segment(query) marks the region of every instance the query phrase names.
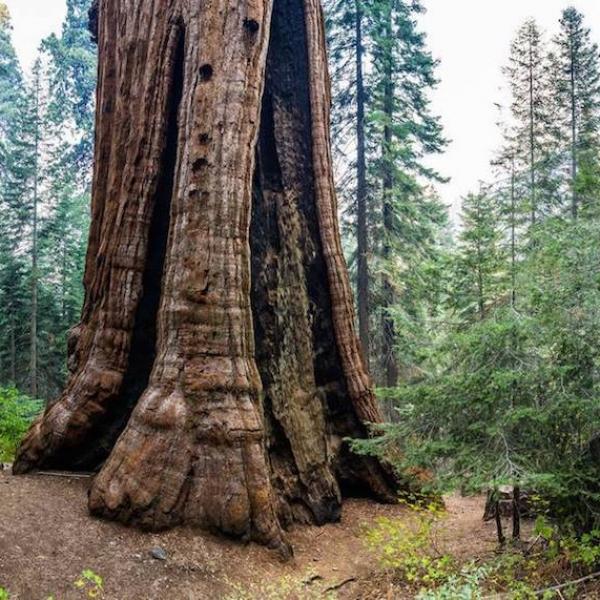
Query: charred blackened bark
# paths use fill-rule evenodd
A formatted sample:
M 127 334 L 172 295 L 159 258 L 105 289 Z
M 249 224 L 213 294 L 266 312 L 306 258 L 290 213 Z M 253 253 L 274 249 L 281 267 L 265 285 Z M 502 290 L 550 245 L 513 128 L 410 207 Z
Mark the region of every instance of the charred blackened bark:
M 70 381 L 62 397 L 35 423 L 21 447 L 14 467 L 17 474 L 37 468 L 100 468 L 88 500 L 93 513 L 154 530 L 186 523 L 265 543 L 289 555 L 281 525 L 300 520 L 321 524 L 339 518 L 344 486 L 388 500 L 393 499 L 395 479 L 377 460 L 353 456 L 343 438 L 367 436 L 367 425 L 380 419 L 354 331 L 352 301 L 338 230 L 329 141 L 329 102 L 322 14 L 317 0 L 187 1 L 146 0 L 133 5 L 117 0 L 99 1 L 100 74 L 92 225 L 85 280 L 86 298 L 82 319 L 70 342 Z
M 366 432 L 351 404 L 341 356 L 335 338 L 328 274 L 319 227 L 319 198 L 315 179 L 312 134 L 310 79 L 306 26 L 298 27 L 305 19 L 303 2 L 299 0 L 277 0 L 274 5 L 257 159 L 251 233 L 253 289 L 252 294 L 258 365 L 265 391 L 265 408 L 268 450 L 282 520 L 308 520 L 320 523 L 337 519 L 341 508 L 340 480 L 350 485 L 359 485 L 365 481 L 356 471 L 367 468 L 364 459 L 341 460 L 348 453 L 343 441 L 344 437 L 364 437 Z
M 89 19 L 89 29 L 93 42 L 96 43 L 98 42 L 98 4 L 99 0 L 93 0 L 88 13 Z

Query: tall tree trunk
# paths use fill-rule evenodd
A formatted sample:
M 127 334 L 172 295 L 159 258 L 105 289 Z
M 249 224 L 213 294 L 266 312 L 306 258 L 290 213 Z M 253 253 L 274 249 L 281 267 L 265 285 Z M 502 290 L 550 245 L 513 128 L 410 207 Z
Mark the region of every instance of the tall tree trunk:
M 392 248 L 390 240 L 393 234 L 394 220 L 393 202 L 394 184 L 392 149 L 392 129 L 394 109 L 393 58 L 391 54 L 391 49 L 386 46 L 383 50 L 386 54 L 386 75 L 385 79 L 383 105 L 385 122 L 384 127 L 383 152 L 383 218 L 384 238 L 383 257 L 386 262 L 390 260 L 392 255 Z M 396 387 L 399 375 L 395 349 L 395 328 L 393 318 L 389 312 L 393 305 L 395 297 L 393 285 L 388 275 L 384 273 L 383 282 L 383 352 L 385 383 L 387 387 Z M 388 13 L 386 17 L 386 40 L 392 40 L 392 3 L 388 2 L 386 9 Z
M 11 308 L 11 312 L 10 345 L 10 365 L 11 383 L 16 386 L 17 383 L 16 350 L 16 333 L 15 312 L 14 308 Z
M 365 129 L 365 95 L 363 65 L 363 16 L 361 0 L 355 0 L 355 4 L 356 82 L 357 119 L 356 123 L 357 159 L 357 276 L 356 282 L 359 331 L 359 336 L 365 360 L 368 365 L 370 359 L 369 294 L 369 288 L 370 282 L 368 260 L 368 228 Z
M 482 241 L 480 235 L 477 240 L 476 247 L 477 265 L 476 269 L 477 275 L 477 294 L 478 314 L 480 321 L 485 321 L 485 296 L 484 273 Z M 481 223 L 483 218 L 481 205 L 482 201 L 483 190 L 478 198 L 477 207 L 477 222 Z
M 517 218 L 516 209 L 516 174 L 515 159 L 513 155 L 511 158 L 511 206 L 510 210 L 511 248 L 511 305 L 514 310 L 516 307 L 516 260 L 517 256 L 516 249 L 516 222 Z
M 516 202 L 516 174 L 515 159 L 512 155 L 511 160 L 511 206 L 510 210 L 511 264 L 510 268 L 511 272 L 511 307 L 515 312 L 517 308 L 517 255 L 516 232 L 517 223 Z M 514 327 L 511 334 L 512 354 L 512 367 L 516 372 L 517 366 L 517 336 Z M 511 406 L 514 410 L 517 390 L 517 383 L 514 379 L 511 383 Z
M 37 468 L 101 468 L 91 488 L 89 503 L 92 513 L 155 530 L 186 522 L 261 542 L 290 554 L 281 526 L 299 520 L 321 523 L 339 519 L 343 488 L 393 500 L 396 478 L 376 460 L 353 455 L 344 438 L 368 436 L 367 423 L 381 420 L 354 330 L 352 300 L 338 229 L 329 136 L 329 98 L 323 20 L 318 0 L 218 0 L 208 3 L 197 0 L 100 0 L 98 15 L 100 58 L 92 222 L 85 278 L 86 296 L 81 322 L 70 338 L 72 376 L 64 393 L 33 426 L 20 449 L 14 467 L 17 474 Z
M 535 227 L 537 219 L 537 201 L 536 178 L 535 132 L 535 110 L 534 87 L 534 78 L 533 49 L 530 40 L 529 51 L 529 134 L 530 166 L 530 185 L 531 207 L 531 225 Z
M 478 302 L 478 313 L 480 322 L 485 320 L 485 303 L 484 290 L 483 273 L 481 264 L 480 259 L 478 259 L 477 276 Z M 478 247 L 478 256 L 480 253 Z
M 576 65 L 575 52 L 573 46 L 573 38 L 570 37 L 570 91 L 571 131 L 571 176 L 572 198 L 572 217 L 575 221 L 578 216 L 578 198 L 576 185 L 578 169 L 577 144 L 577 118 L 576 99 L 577 95 L 576 86 Z
M 37 371 L 38 349 L 37 343 L 38 339 L 38 289 L 39 285 L 38 278 L 38 229 L 39 159 L 40 131 L 40 75 L 38 66 L 36 70 L 35 89 L 35 112 L 34 149 L 32 213 L 32 226 L 31 281 L 31 302 L 30 325 L 30 393 L 33 398 L 38 398 L 38 387 L 37 383 L 38 377 Z

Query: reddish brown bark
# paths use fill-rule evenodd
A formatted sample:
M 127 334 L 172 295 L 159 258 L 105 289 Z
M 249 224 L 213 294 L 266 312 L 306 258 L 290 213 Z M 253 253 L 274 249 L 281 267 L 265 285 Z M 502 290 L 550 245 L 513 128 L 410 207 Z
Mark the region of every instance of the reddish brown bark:
M 385 500 L 393 499 L 395 480 L 376 460 L 353 455 L 343 438 L 367 436 L 367 423 L 381 420 L 354 331 L 351 295 L 339 237 L 329 141 L 329 99 L 322 15 L 318 0 L 147 0 L 133 4 L 118 0 L 101 0 L 98 13 L 100 60 L 92 231 L 85 278 L 86 298 L 81 324 L 72 332 L 70 366 L 73 374 L 62 397 L 35 423 L 21 447 L 14 467 L 17 474 L 39 468 L 100 468 L 88 500 L 93 513 L 155 530 L 184 522 L 255 540 L 290 554 L 281 526 L 297 520 L 322 523 L 339 518 L 343 487 L 365 491 Z

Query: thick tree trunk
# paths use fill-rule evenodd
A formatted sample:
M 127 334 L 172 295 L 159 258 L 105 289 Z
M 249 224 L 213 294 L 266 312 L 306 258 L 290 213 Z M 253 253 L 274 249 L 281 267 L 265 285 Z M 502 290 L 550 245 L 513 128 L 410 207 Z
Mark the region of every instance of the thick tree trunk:
M 70 338 L 72 377 L 62 397 L 34 424 L 20 450 L 14 467 L 17 474 L 39 468 L 101 468 L 90 491 L 91 512 L 153 530 L 186 523 L 265 543 L 289 554 L 281 525 L 300 520 L 321 523 L 339 518 L 343 486 L 391 501 L 396 481 L 376 460 L 353 456 L 343 438 L 367 436 L 367 423 L 381 420 L 354 332 L 351 295 L 338 232 L 329 139 L 329 103 L 323 22 L 318 0 L 215 0 L 146 0 L 133 4 L 119 0 L 101 0 L 98 13 L 100 56 L 95 173 L 84 317 Z

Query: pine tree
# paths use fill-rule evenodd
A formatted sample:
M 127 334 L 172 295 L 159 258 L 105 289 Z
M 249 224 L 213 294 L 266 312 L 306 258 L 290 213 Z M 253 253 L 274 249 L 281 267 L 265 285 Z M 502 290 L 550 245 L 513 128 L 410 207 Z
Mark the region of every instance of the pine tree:
M 28 349 L 29 361 L 29 391 L 34 398 L 38 395 L 38 298 L 40 285 L 39 254 L 39 237 L 41 213 L 43 179 L 42 166 L 43 126 L 43 113 L 42 66 L 39 57 L 34 64 L 31 79 L 23 86 L 23 93 L 17 98 L 16 109 L 12 123 L 6 174 L 2 182 L 2 193 L 7 212 L 10 216 L 10 224 L 14 253 L 28 262 L 27 275 L 30 287 L 28 307 L 29 339 Z
M 0 381 L 16 383 L 19 375 L 18 340 L 21 333 L 18 328 L 23 310 L 21 305 L 24 279 L 23 269 L 16 255 L 17 244 L 14 235 L 14 218 L 8 202 L 9 191 L 7 183 L 10 179 L 12 163 L 11 156 L 13 145 L 17 138 L 15 119 L 23 84 L 21 71 L 12 42 L 12 27 L 8 10 L 4 3 L 0 3 L 0 211 L 4 217 L 0 220 Z
M 511 93 L 512 130 L 511 134 L 514 144 L 517 172 L 527 172 L 529 189 L 528 198 L 531 226 L 535 225 L 542 215 L 547 213 L 556 202 L 556 182 L 553 171 L 555 157 L 552 143 L 554 122 L 550 94 L 549 65 L 542 35 L 535 21 L 530 19 L 519 29 L 512 43 L 509 64 L 504 70 L 507 77 Z
M 77 182 L 72 179 L 69 172 L 51 170 L 49 178 L 49 194 L 54 204 L 51 212 L 46 219 L 40 235 L 44 278 L 44 294 L 45 306 L 40 315 L 45 342 L 41 350 L 46 371 L 44 376 L 45 388 L 45 395 L 52 396 L 58 393 L 64 384 L 67 373 L 66 364 L 68 331 L 79 319 L 83 298 L 82 276 L 85 262 L 85 255 L 89 225 L 89 194 L 80 192 Z M 62 174 L 64 179 L 57 178 Z
M 44 73 L 44 88 L 49 96 L 44 107 L 45 144 L 44 149 L 44 167 L 46 205 L 44 222 L 40 232 L 40 269 L 43 275 L 43 285 L 40 289 L 40 336 L 39 353 L 45 370 L 42 377 L 45 397 L 56 395 L 63 387 L 67 372 L 65 361 L 68 331 L 78 320 L 83 300 L 82 280 L 89 223 L 89 212 L 93 147 L 94 99 L 96 71 L 96 47 L 92 44 L 88 26 L 88 12 L 91 0 L 68 0 L 67 13 L 60 37 L 52 35 L 42 43 L 45 68 Z
M 39 261 L 39 221 L 40 199 L 40 183 L 42 131 L 42 81 L 41 62 L 39 58 L 35 63 L 33 72 L 31 114 L 32 154 L 31 158 L 32 166 L 31 215 L 31 288 L 32 286 L 30 325 L 30 393 L 33 398 L 37 398 L 38 394 L 38 323 Z
M 440 309 L 445 295 L 446 279 L 445 266 L 447 255 L 446 239 L 449 232 L 447 209 L 442 203 L 433 189 L 427 188 L 423 190 L 423 197 L 419 200 L 424 214 L 421 230 L 422 237 L 413 248 L 407 248 L 399 261 L 389 261 L 391 278 L 394 283 L 395 303 L 390 309 L 395 328 L 394 344 L 400 379 L 406 382 L 419 377 L 430 348 L 438 334 L 436 320 L 442 317 Z
M 9 359 L 4 361 L 9 367 L 3 370 L 3 379 L 28 385 L 33 394 L 37 393 L 37 296 L 39 288 L 37 265 L 39 169 L 38 157 L 39 113 L 37 104 L 36 83 L 40 80 L 35 76 L 31 86 L 24 82 L 10 39 L 10 21 L 4 8 L 2 15 L 0 59 L 0 122 L 2 126 L 2 176 L 0 180 L 0 200 L 3 215 L 1 248 L 0 279 L 2 286 L 0 293 L 6 312 L 1 324 L 4 334 L 3 355 Z M 27 335 L 25 330 L 27 322 L 29 330 Z
M 424 157 L 441 152 L 445 144 L 439 119 L 431 113 L 429 93 L 438 84 L 435 75 L 436 62 L 426 48 L 426 36 L 418 30 L 416 18 L 424 9 L 420 3 L 401 0 L 374 0 L 371 10 L 371 34 L 373 41 L 373 64 L 370 144 L 378 148 L 379 158 L 374 165 L 373 177 L 376 182 L 381 210 L 379 225 L 380 242 L 373 248 L 377 254 L 382 278 L 378 310 L 382 323 L 381 345 L 383 380 L 388 387 L 395 386 L 399 377 L 396 347 L 397 336 L 393 313 L 395 304 L 400 300 L 394 274 L 397 269 L 395 262 L 409 264 L 411 256 L 420 252 L 443 217 L 438 204 L 431 203 L 424 192 L 424 184 L 428 181 L 442 180 L 438 173 L 424 165 Z
M 87 14 L 91 0 L 68 0 L 67 16 L 60 36 L 52 35 L 43 42 L 41 54 L 28 78 L 23 78 L 11 40 L 11 25 L 6 7 L 0 3 L 0 204 L 3 216 L 0 226 L 0 375 L 0 383 L 11 381 L 41 397 L 51 397 L 62 388 L 66 374 L 65 362 L 67 331 L 77 320 L 83 298 L 82 279 L 89 215 L 93 137 L 96 54 L 87 26 Z
M 558 130 L 561 148 L 567 147 L 565 154 L 569 156 L 570 172 L 571 214 L 573 218 L 577 218 L 582 200 L 579 196 L 579 186 L 586 181 L 584 173 L 580 181 L 578 176 L 583 162 L 588 174 L 597 158 L 598 137 L 600 126 L 600 53 L 597 44 L 591 40 L 591 32 L 584 24 L 584 16 L 576 9 L 572 7 L 564 10 L 560 22 L 561 30 L 554 40 L 553 70 L 555 74 L 554 81 L 554 89 L 559 117 L 559 126 Z M 584 185 L 581 190 L 585 196 L 591 189 Z
M 9 13 L 5 4 L 0 1 L 0 176 L 5 172 L 6 166 L 10 130 L 15 114 L 17 100 L 22 88 L 22 75 L 20 67 L 12 41 L 12 26 Z
M 451 307 L 458 313 L 463 323 L 471 323 L 476 320 L 483 321 L 489 309 L 498 299 L 499 288 L 503 276 L 501 244 L 502 236 L 496 209 L 496 202 L 493 196 L 483 190 L 476 194 L 469 194 L 463 199 L 461 216 L 462 220 L 462 228 L 459 238 L 455 267 L 454 291 L 450 300 Z
M 89 187 L 93 153 L 94 115 L 97 61 L 97 50 L 92 40 L 88 25 L 88 14 L 93 0 L 67 0 L 67 13 L 60 37 L 52 34 L 42 42 L 42 49 L 49 59 L 49 83 L 50 101 L 48 109 L 50 119 L 59 124 L 64 129 L 71 128 L 73 138 L 69 152 L 65 156 L 65 161 L 80 173 L 82 178 L 80 182 L 84 187 Z
M 42 47 L 48 66 L 47 70 L 49 97 L 47 109 L 47 125 L 52 143 L 46 150 L 48 195 L 52 200 L 52 210 L 47 219 L 43 232 L 45 288 L 55 299 L 44 313 L 54 316 L 44 324 L 46 343 L 44 347 L 44 364 L 51 365 L 46 380 L 50 388 L 49 393 L 59 393 L 67 376 L 64 358 L 66 354 L 68 331 L 78 320 L 83 300 L 82 280 L 87 243 L 93 150 L 94 115 L 96 76 L 96 48 L 92 41 L 88 26 L 88 16 L 91 0 L 68 0 L 66 17 L 60 37 L 53 34 L 43 41 Z
M 517 286 L 519 267 L 526 244 L 528 230 L 527 223 L 530 216 L 529 193 L 530 187 L 527 173 L 517 171 L 517 162 L 518 150 L 509 132 L 504 131 L 506 145 L 492 163 L 497 177 L 496 183 L 488 189 L 488 194 L 492 196 L 495 210 L 498 220 L 498 226 L 501 230 L 501 255 L 505 265 L 504 270 L 505 274 L 504 289 L 509 293 L 511 306 L 515 309 L 517 302 Z

